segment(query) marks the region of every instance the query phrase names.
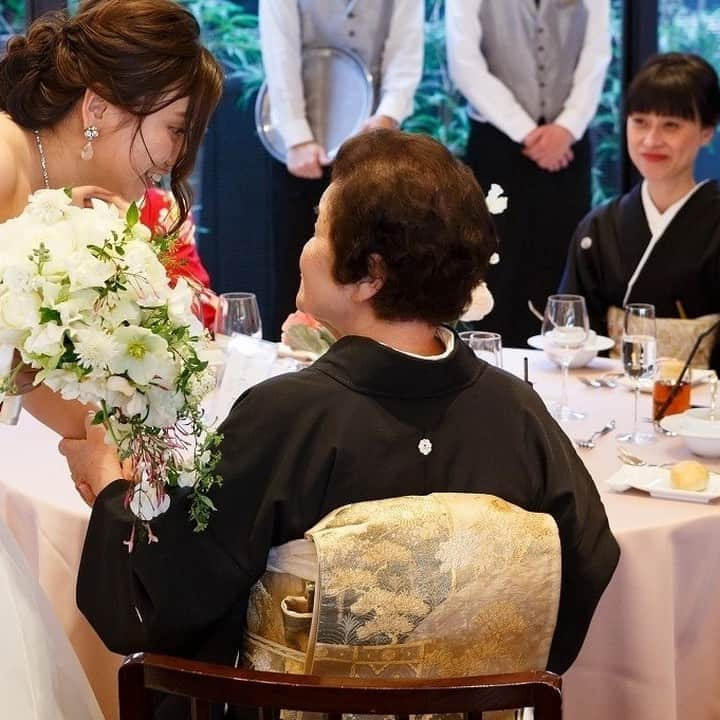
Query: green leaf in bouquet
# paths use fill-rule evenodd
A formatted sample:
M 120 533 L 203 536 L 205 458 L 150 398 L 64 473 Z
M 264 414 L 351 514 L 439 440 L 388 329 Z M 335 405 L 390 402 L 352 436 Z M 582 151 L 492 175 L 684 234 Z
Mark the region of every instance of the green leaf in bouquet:
M 62 324 L 60 312 L 52 308 L 44 307 L 39 308 L 40 318 L 40 324 L 45 324 L 53 322 L 58 325 Z
M 139 221 L 139 216 L 140 218 L 138 207 L 136 203 L 132 202 L 129 207 L 126 214 L 126 221 L 127 225 L 131 228 L 135 226 Z

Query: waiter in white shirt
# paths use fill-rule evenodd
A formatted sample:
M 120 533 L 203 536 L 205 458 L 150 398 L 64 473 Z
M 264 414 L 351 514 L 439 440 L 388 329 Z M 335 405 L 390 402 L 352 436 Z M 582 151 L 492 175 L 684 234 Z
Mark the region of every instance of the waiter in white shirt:
M 414 94 L 422 74 L 423 48 L 424 0 L 259 0 L 259 17 L 261 48 L 273 119 L 288 149 L 287 167 L 274 162 L 272 211 L 275 278 L 274 311 L 269 334 L 279 337 L 279 328 L 286 315 L 295 310 L 295 298 L 299 283 L 298 261 L 303 244 L 313 235 L 316 207 L 329 179 L 329 160 L 323 148 L 316 142 L 309 124 L 302 80 L 301 57 L 304 49 L 316 47 L 334 47 L 352 51 L 360 57 L 372 74 L 375 85 L 376 108 L 365 124 L 363 130 L 398 127 L 412 111 Z
M 539 333 L 539 325 L 527 309 L 529 299 L 542 311 L 548 296 L 557 289 L 572 233 L 591 205 L 591 149 L 587 129 L 597 109 L 611 53 L 609 0 L 446 0 L 446 26 L 449 69 L 452 79 L 468 101 L 471 126 L 466 158 L 485 192 L 493 182 L 502 185 L 509 200 L 507 211 L 496 218 L 500 239 L 500 262 L 490 269 L 488 284 L 495 298 L 495 309 L 487 324 L 503 335 L 503 344 L 524 347 L 527 337 Z

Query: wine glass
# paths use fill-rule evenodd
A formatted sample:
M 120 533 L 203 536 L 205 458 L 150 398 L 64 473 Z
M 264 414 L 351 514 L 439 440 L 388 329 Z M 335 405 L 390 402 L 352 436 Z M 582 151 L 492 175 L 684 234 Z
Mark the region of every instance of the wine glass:
M 634 382 L 634 403 L 633 428 L 631 432 L 621 434 L 617 436 L 617 441 L 637 444 L 655 442 L 655 434 L 640 432 L 638 428 L 638 399 L 641 379 L 650 379 L 654 376 L 656 368 L 656 333 L 655 308 L 652 304 L 635 303 L 626 305 L 622 341 L 622 351 L 623 365 L 626 376 Z
M 567 401 L 567 385 L 568 369 L 573 358 L 586 342 L 589 332 L 589 320 L 584 298 L 578 295 L 561 294 L 549 296 L 543 317 L 542 332 L 546 351 L 557 359 L 562 369 L 560 401 L 550 406 L 554 417 L 561 421 L 583 419 L 585 414 L 569 408 Z
M 258 339 L 262 339 L 262 325 L 256 296 L 252 293 L 246 292 L 230 292 L 219 295 L 218 307 L 214 324 L 215 336 L 222 335 L 229 337 L 236 335 L 246 335 Z
M 502 356 L 502 344 L 501 335 L 495 332 L 479 331 L 466 331 L 460 333 L 460 337 L 474 352 L 476 356 L 491 365 L 501 368 L 503 367 Z

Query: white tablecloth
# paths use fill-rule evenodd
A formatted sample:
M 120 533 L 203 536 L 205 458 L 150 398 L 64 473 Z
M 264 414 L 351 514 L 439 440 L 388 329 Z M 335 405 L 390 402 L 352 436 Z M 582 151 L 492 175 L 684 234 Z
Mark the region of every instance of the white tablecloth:
M 618 468 L 613 433 L 601 439 L 593 451 L 580 451 L 602 494 L 612 528 L 623 550 L 620 564 L 598 607 L 582 652 L 565 679 L 565 717 L 569 720 L 621 719 L 644 720 L 706 720 L 720 716 L 720 506 L 654 499 L 636 490 L 621 494 L 609 492 L 603 481 Z M 116 672 L 120 658 L 108 652 L 74 606 L 74 584 L 89 511 L 75 493 L 62 457 L 57 453 L 57 437 L 25 413 L 18 428 L 0 426 L 3 468 L 0 480 L 0 515 L 15 536 L 65 628 L 107 717 L 116 717 Z M 619 428 L 628 428 L 632 421 L 632 394 L 624 389 L 589 389 L 574 376 L 599 374 L 618 365 L 606 359 L 596 359 L 589 368 L 572 372 L 569 384 L 571 404 L 588 411 L 588 419 L 568 425 L 569 435 L 582 438 L 615 417 Z M 559 371 L 540 353 L 531 350 L 504 350 L 505 368 L 520 376 L 523 356 L 530 359 L 530 378 L 543 397 L 554 397 L 559 391 Z M 637 451 L 649 460 L 676 460 L 691 457 L 678 438 L 661 438 L 656 444 Z M 650 396 L 641 396 L 641 415 L 650 414 Z M 693 402 L 707 397 L 707 391 L 695 392 Z M 707 463 L 720 472 L 720 461 Z

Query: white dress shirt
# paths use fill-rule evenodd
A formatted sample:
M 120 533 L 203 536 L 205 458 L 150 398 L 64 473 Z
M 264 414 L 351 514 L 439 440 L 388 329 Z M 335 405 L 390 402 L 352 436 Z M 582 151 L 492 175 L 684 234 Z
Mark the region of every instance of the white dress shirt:
M 475 120 L 491 123 L 515 142 L 521 143 L 528 134 L 537 127 L 537 123 L 518 102 L 510 89 L 490 73 L 481 49 L 482 30 L 480 20 L 480 11 L 483 0 L 446 0 L 446 35 L 450 74 L 455 84 L 471 105 L 469 113 Z M 567 128 L 576 140 L 582 136 L 595 114 L 602 90 L 606 71 L 611 59 L 610 14 L 609 0 L 583 0 L 588 12 L 587 24 L 583 48 L 573 75 L 573 88 L 560 115 L 552 121 Z M 525 38 L 519 38 L 518 42 L 526 42 Z
M 302 81 L 301 61 L 302 47 L 300 19 L 295 0 L 261 0 L 259 4 L 259 22 L 261 47 L 266 78 L 269 85 L 273 117 L 288 148 L 314 139 L 306 117 Z M 388 36 L 384 46 L 380 83 L 380 100 L 374 114 L 389 116 L 400 124 L 412 112 L 414 95 L 422 74 L 423 58 L 424 3 L 420 0 L 395 0 Z M 385 0 L 356 0 L 356 2 L 382 2 Z

